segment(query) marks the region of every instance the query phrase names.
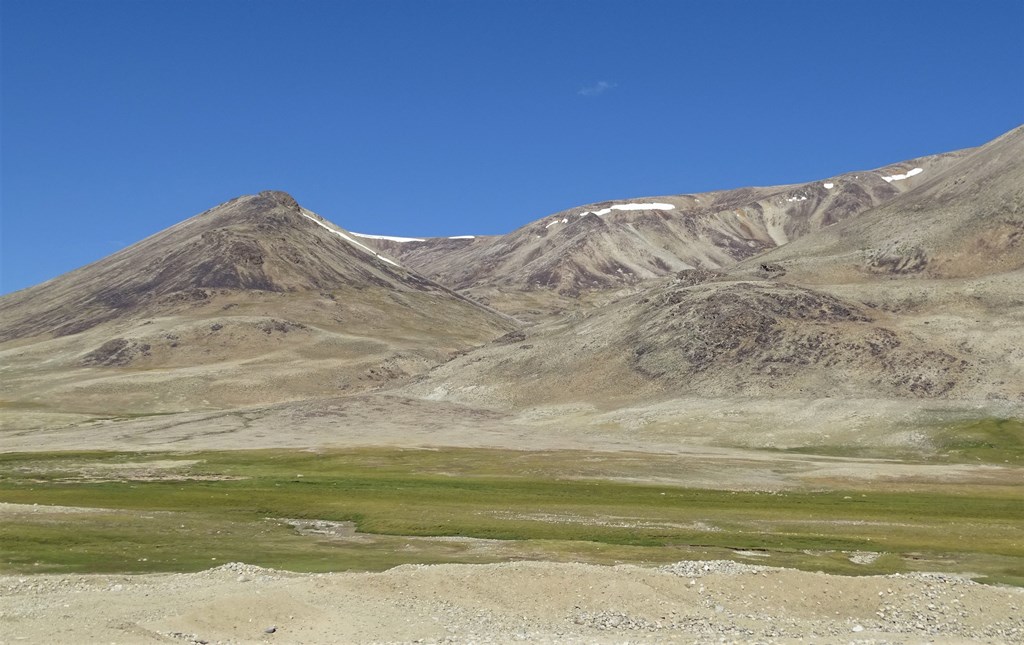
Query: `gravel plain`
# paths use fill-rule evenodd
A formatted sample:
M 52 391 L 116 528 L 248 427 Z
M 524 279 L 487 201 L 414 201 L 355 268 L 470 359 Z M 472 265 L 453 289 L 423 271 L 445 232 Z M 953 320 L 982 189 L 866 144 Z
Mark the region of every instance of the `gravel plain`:
M 657 568 L 523 562 L 483 565 L 407 565 L 379 573 L 295 574 L 233 562 L 192 574 L 0 576 L 0 643 L 573 643 L 1024 643 L 1024 589 L 983 585 L 949 573 L 846 577 L 718 561 L 689 561 Z

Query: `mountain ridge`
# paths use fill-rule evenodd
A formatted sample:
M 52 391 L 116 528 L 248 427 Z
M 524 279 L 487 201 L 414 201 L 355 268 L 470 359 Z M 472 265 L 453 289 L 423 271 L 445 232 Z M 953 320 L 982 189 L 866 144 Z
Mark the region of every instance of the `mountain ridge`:
M 376 236 L 367 237 L 367 243 L 437 281 L 516 315 L 526 314 L 523 293 L 550 291 L 556 308 L 564 308 L 567 299 L 587 298 L 589 294 L 632 288 L 648 280 L 664 277 L 689 269 L 721 270 L 891 201 L 975 150 L 971 148 L 898 162 L 870 171 L 855 171 L 805 183 L 598 202 L 575 207 L 534 220 L 507 234 L 466 239 L 432 238 L 397 241 Z

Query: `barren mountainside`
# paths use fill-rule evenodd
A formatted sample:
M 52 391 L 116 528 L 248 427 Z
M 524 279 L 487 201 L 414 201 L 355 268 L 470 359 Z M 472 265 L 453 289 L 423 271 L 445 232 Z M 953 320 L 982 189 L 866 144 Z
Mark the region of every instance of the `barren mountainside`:
M 421 395 L 476 404 L 509 407 L 615 400 L 623 405 L 679 397 L 819 397 L 948 399 L 982 401 L 1024 401 L 1024 161 L 1024 129 L 1019 128 L 982 147 L 888 168 L 890 175 L 853 177 L 855 190 L 872 181 L 879 188 L 901 186 L 879 205 L 820 226 L 768 251 L 769 241 L 715 269 L 683 269 L 670 277 L 654 279 L 611 302 L 549 319 L 522 332 L 509 343 L 498 343 L 435 370 L 412 387 Z M 808 195 L 788 212 L 826 213 L 814 206 L 851 181 L 842 176 L 783 194 Z M 671 198 L 659 198 L 665 208 L 621 212 L 624 221 L 679 221 L 678 208 L 668 208 Z M 618 214 L 611 210 L 587 230 L 591 240 L 607 230 Z M 728 193 L 736 205 L 764 189 Z M 750 228 L 738 239 L 757 239 Z M 706 244 L 714 236 L 705 232 L 699 239 Z
M 1019 127 L 984 146 L 969 151 L 955 162 L 938 172 L 920 175 L 919 187 L 897 199 L 808 237 L 771 251 L 757 262 L 780 263 L 796 279 L 815 282 L 856 281 L 902 277 L 931 278 L 969 278 L 1024 269 L 1024 127 Z M 753 270 L 755 263 L 749 260 L 744 266 Z
M 501 236 L 413 241 L 352 233 L 299 206 L 288 194 L 270 191 L 232 200 L 79 270 L 0 299 L 0 398 L 17 428 L 47 427 L 56 417 L 73 424 L 98 413 L 159 414 L 277 405 L 378 393 L 399 397 L 409 408 L 395 418 L 414 418 L 421 406 L 454 415 L 528 414 L 552 406 L 623 408 L 695 399 L 957 401 L 972 408 L 1024 402 L 1024 128 L 983 146 L 801 184 L 604 202 L 568 209 Z
M 855 172 L 803 184 L 602 202 L 569 209 L 533 222 L 506 235 L 464 239 L 437 238 L 407 241 L 372 239 L 368 242 L 393 255 L 406 265 L 446 285 L 488 298 L 495 291 L 549 290 L 573 297 L 587 291 L 614 289 L 692 268 L 719 270 L 892 201 L 971 152 L 967 150 L 924 157 L 873 171 Z
M 76 333 L 101 322 L 146 311 L 172 311 L 223 294 L 242 291 L 286 293 L 374 286 L 399 292 L 441 292 L 445 290 L 418 275 L 344 240 L 324 225 L 316 224 L 322 219 L 304 210 L 286 193 L 271 191 L 238 198 L 187 220 L 97 262 L 47 282 L 0 298 L 0 314 L 4 323 L 0 333 L 0 341 L 40 334 L 66 335 Z
M 513 328 L 514 322 L 409 270 L 359 244 L 344 231 L 302 208 L 286 193 L 266 192 L 236 199 L 187 220 L 103 260 L 37 286 L 0 298 L 0 361 L 3 371 L 0 400 L 66 413 L 143 410 L 148 413 L 237 406 L 372 390 L 422 371 Z

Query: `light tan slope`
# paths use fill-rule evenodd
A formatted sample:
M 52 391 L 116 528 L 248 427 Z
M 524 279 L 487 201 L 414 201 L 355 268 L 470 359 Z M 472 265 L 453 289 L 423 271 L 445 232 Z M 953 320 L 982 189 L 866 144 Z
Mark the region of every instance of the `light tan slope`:
M 376 389 L 389 381 L 420 373 L 458 353 L 509 331 L 515 323 L 378 255 L 335 226 L 302 208 L 286 194 L 269 192 L 237 199 L 190 219 L 106 259 L 46 283 L 0 299 L 4 343 L 0 344 L 0 395 L 10 418 L 18 411 L 134 414 L 249 405 Z
M 939 172 L 919 175 L 920 183 L 915 189 L 862 215 L 798 240 L 737 267 L 738 272 L 756 271 L 760 263 L 777 263 L 789 273 L 788 279 L 817 283 L 869 281 L 881 278 L 909 277 L 942 278 L 976 277 L 1024 269 L 1024 130 L 1022 126 L 979 148 L 973 150 Z
M 512 333 L 487 346 L 437 368 L 406 388 L 413 396 L 511 409 L 531 406 L 597 402 L 603 407 L 621 407 L 680 397 L 742 397 L 796 399 L 826 397 L 871 398 L 934 398 L 984 400 L 989 397 L 1024 400 L 1019 360 L 1006 352 L 1010 349 L 975 337 L 971 345 L 962 344 L 962 334 L 938 335 L 885 309 L 868 306 L 854 297 L 837 296 L 822 290 L 770 281 L 716 281 L 693 284 L 675 278 L 640 295 L 632 296 L 579 316 Z

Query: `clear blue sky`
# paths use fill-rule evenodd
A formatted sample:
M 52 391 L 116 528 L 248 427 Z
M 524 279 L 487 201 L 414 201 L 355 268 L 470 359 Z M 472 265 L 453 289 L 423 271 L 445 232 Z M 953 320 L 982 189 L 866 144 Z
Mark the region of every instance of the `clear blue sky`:
M 2 291 L 17 290 L 86 264 L 230 198 L 271 188 L 289 191 L 304 205 L 354 231 L 414 236 L 502 233 L 562 208 L 599 200 L 803 181 L 982 143 L 1024 122 L 1024 0 L 944 1 L 734 1 L 384 0 L 353 2 L 202 0 L 2 0 Z

